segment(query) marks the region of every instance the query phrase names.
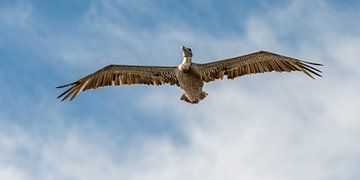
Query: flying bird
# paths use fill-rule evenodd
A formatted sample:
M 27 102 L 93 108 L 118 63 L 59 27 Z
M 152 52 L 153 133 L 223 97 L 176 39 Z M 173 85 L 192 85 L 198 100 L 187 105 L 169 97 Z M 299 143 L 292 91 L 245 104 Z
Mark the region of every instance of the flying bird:
M 321 71 L 314 66 L 322 66 L 322 64 L 304 61 L 297 59 L 277 54 L 271 52 L 261 51 L 241 56 L 202 64 L 194 63 L 192 61 L 193 54 L 191 49 L 185 46 L 181 46 L 183 57 L 182 63 L 177 66 L 143 66 L 121 65 L 109 65 L 91 74 L 71 83 L 57 87 L 60 88 L 70 87 L 56 98 L 62 98 L 62 102 L 68 98 L 72 100 L 83 91 L 90 89 L 95 89 L 99 87 L 137 84 L 158 85 L 168 84 L 172 85 L 176 85 L 182 89 L 183 93 L 180 99 L 191 104 L 197 104 L 208 95 L 203 89 L 204 84 L 219 79 L 223 79 L 225 75 L 229 80 L 244 75 L 276 71 L 277 72 L 283 72 L 300 71 L 314 79 L 314 75 L 321 77 Z

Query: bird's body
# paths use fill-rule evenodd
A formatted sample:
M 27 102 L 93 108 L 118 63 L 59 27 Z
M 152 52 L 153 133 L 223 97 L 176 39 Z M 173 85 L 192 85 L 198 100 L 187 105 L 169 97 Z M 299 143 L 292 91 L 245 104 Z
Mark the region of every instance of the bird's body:
M 187 70 L 185 70 L 180 67 L 184 64 L 180 64 L 178 69 L 176 70 L 176 74 L 180 87 L 183 91 L 184 93 L 182 97 L 181 96 L 181 100 L 185 100 L 187 102 L 193 103 L 197 103 L 201 100 L 204 99 L 207 94 L 201 90 L 203 89 L 204 83 L 202 79 L 202 76 L 198 68 L 197 64 L 193 63 L 192 62 Z M 206 94 L 205 96 L 203 95 Z
M 229 79 L 233 79 L 240 76 L 248 74 L 261 73 L 275 71 L 279 72 L 302 71 L 313 79 L 313 75 L 320 76 L 321 71 L 313 67 L 321 64 L 303 61 L 269 52 L 262 51 L 242 56 L 203 64 L 192 63 L 192 49 L 182 46 L 183 54 L 183 62 L 177 66 L 170 67 L 158 66 L 142 66 L 120 65 L 110 65 L 74 82 L 58 87 L 60 88 L 72 86 L 57 98 L 64 96 L 63 101 L 71 96 L 71 100 L 75 98 L 80 92 L 90 89 L 95 89 L 99 87 L 115 85 L 145 84 L 150 85 L 157 85 L 168 84 L 180 86 L 184 93 L 180 99 L 192 104 L 197 103 L 204 99 L 208 94 L 203 91 L 204 82 L 210 82 L 216 79 L 223 79 L 224 75 Z

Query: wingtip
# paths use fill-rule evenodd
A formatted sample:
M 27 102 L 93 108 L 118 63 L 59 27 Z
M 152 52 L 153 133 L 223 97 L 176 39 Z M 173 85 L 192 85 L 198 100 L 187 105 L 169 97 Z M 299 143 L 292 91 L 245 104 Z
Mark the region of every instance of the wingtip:
M 305 72 L 308 76 L 314 80 L 318 79 L 316 77 L 317 77 L 320 78 L 318 77 L 322 78 L 323 76 L 321 74 L 312 72 L 308 73 L 310 72 Z M 315 78 L 314 76 L 311 75 L 315 75 Z
M 55 87 L 58 88 L 62 88 L 76 84 L 78 82 L 73 82 L 71 83 L 59 86 Z
M 311 62 L 305 62 L 312 65 L 321 66 L 325 66 L 323 64 Z
M 70 95 L 72 95 L 74 90 L 76 90 L 77 85 L 75 85 L 71 87 L 58 96 L 57 99 L 63 97 L 64 95 L 64 98 L 60 101 L 63 101 L 67 99 Z M 77 83 L 72 83 L 68 85 L 64 85 L 64 87 L 74 84 L 75 84 Z M 60 87 L 62 87 L 61 85 Z
M 318 77 L 322 78 L 323 76 L 321 74 L 317 74 Z
M 54 87 L 56 88 L 63 88 L 67 86 L 68 85 L 63 85 L 59 86 Z
M 63 94 L 64 96 L 64 93 L 58 96 L 57 97 L 56 99 L 58 99 L 62 98 Z M 60 102 L 64 102 L 66 98 L 64 98 L 60 100 L 62 101 Z

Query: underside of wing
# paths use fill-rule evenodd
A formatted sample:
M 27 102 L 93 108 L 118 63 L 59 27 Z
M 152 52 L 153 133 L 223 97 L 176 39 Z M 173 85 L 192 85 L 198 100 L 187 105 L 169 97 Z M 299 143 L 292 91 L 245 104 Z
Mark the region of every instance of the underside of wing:
M 322 66 L 321 64 L 299 60 L 294 58 L 289 57 L 273 53 L 264 51 L 254 53 L 250 54 L 229 59 L 222 60 L 199 65 L 199 68 L 202 74 L 203 81 L 208 82 L 213 81 L 216 79 L 222 79 L 226 75 L 228 79 L 233 79 L 242 75 L 260 73 L 276 71 L 277 72 L 283 72 L 300 71 L 304 73 L 310 77 L 314 79 L 314 75 L 321 77 L 321 71 L 314 67 L 317 66 Z
M 109 65 L 89 75 L 74 82 L 62 86 L 56 87 L 59 88 L 70 87 L 66 91 L 59 95 L 58 98 L 63 97 L 62 101 L 63 101 L 71 96 L 70 100 L 73 100 L 77 95 L 83 91 L 90 89 L 95 89 L 99 87 L 109 86 L 116 85 L 114 86 L 123 85 L 139 84 L 154 85 L 160 85 L 168 83 L 168 84 L 175 85 L 173 84 L 179 85 L 175 73 L 176 67 L 145 66 L 137 66 L 115 65 Z

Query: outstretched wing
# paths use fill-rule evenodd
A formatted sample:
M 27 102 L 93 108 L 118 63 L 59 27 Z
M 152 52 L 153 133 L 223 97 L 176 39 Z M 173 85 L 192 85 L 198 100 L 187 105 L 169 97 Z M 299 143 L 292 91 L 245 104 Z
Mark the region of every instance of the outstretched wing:
M 62 101 L 63 101 L 71 96 L 70 101 L 74 99 L 77 95 L 83 91 L 90 89 L 95 89 L 99 87 L 117 85 L 143 84 L 152 85 L 160 85 L 168 83 L 172 85 L 177 84 L 178 86 L 178 82 L 175 73 L 176 67 L 145 66 L 138 66 L 116 65 L 109 65 L 93 73 L 74 82 L 61 86 L 56 88 L 62 88 L 70 86 L 66 91 L 57 97 L 58 98 L 63 97 Z
M 222 60 L 198 65 L 199 69 L 202 74 L 203 81 L 208 82 L 213 81 L 216 79 L 223 79 L 224 75 L 226 75 L 228 79 L 233 79 L 242 75 L 260 73 L 276 71 L 277 72 L 282 72 L 301 71 L 309 76 L 314 79 L 313 75 L 320 76 L 321 71 L 312 66 L 323 66 L 321 64 L 299 60 L 294 58 L 288 57 L 273 53 L 264 51 L 254 53 L 250 54 L 229 59 Z

